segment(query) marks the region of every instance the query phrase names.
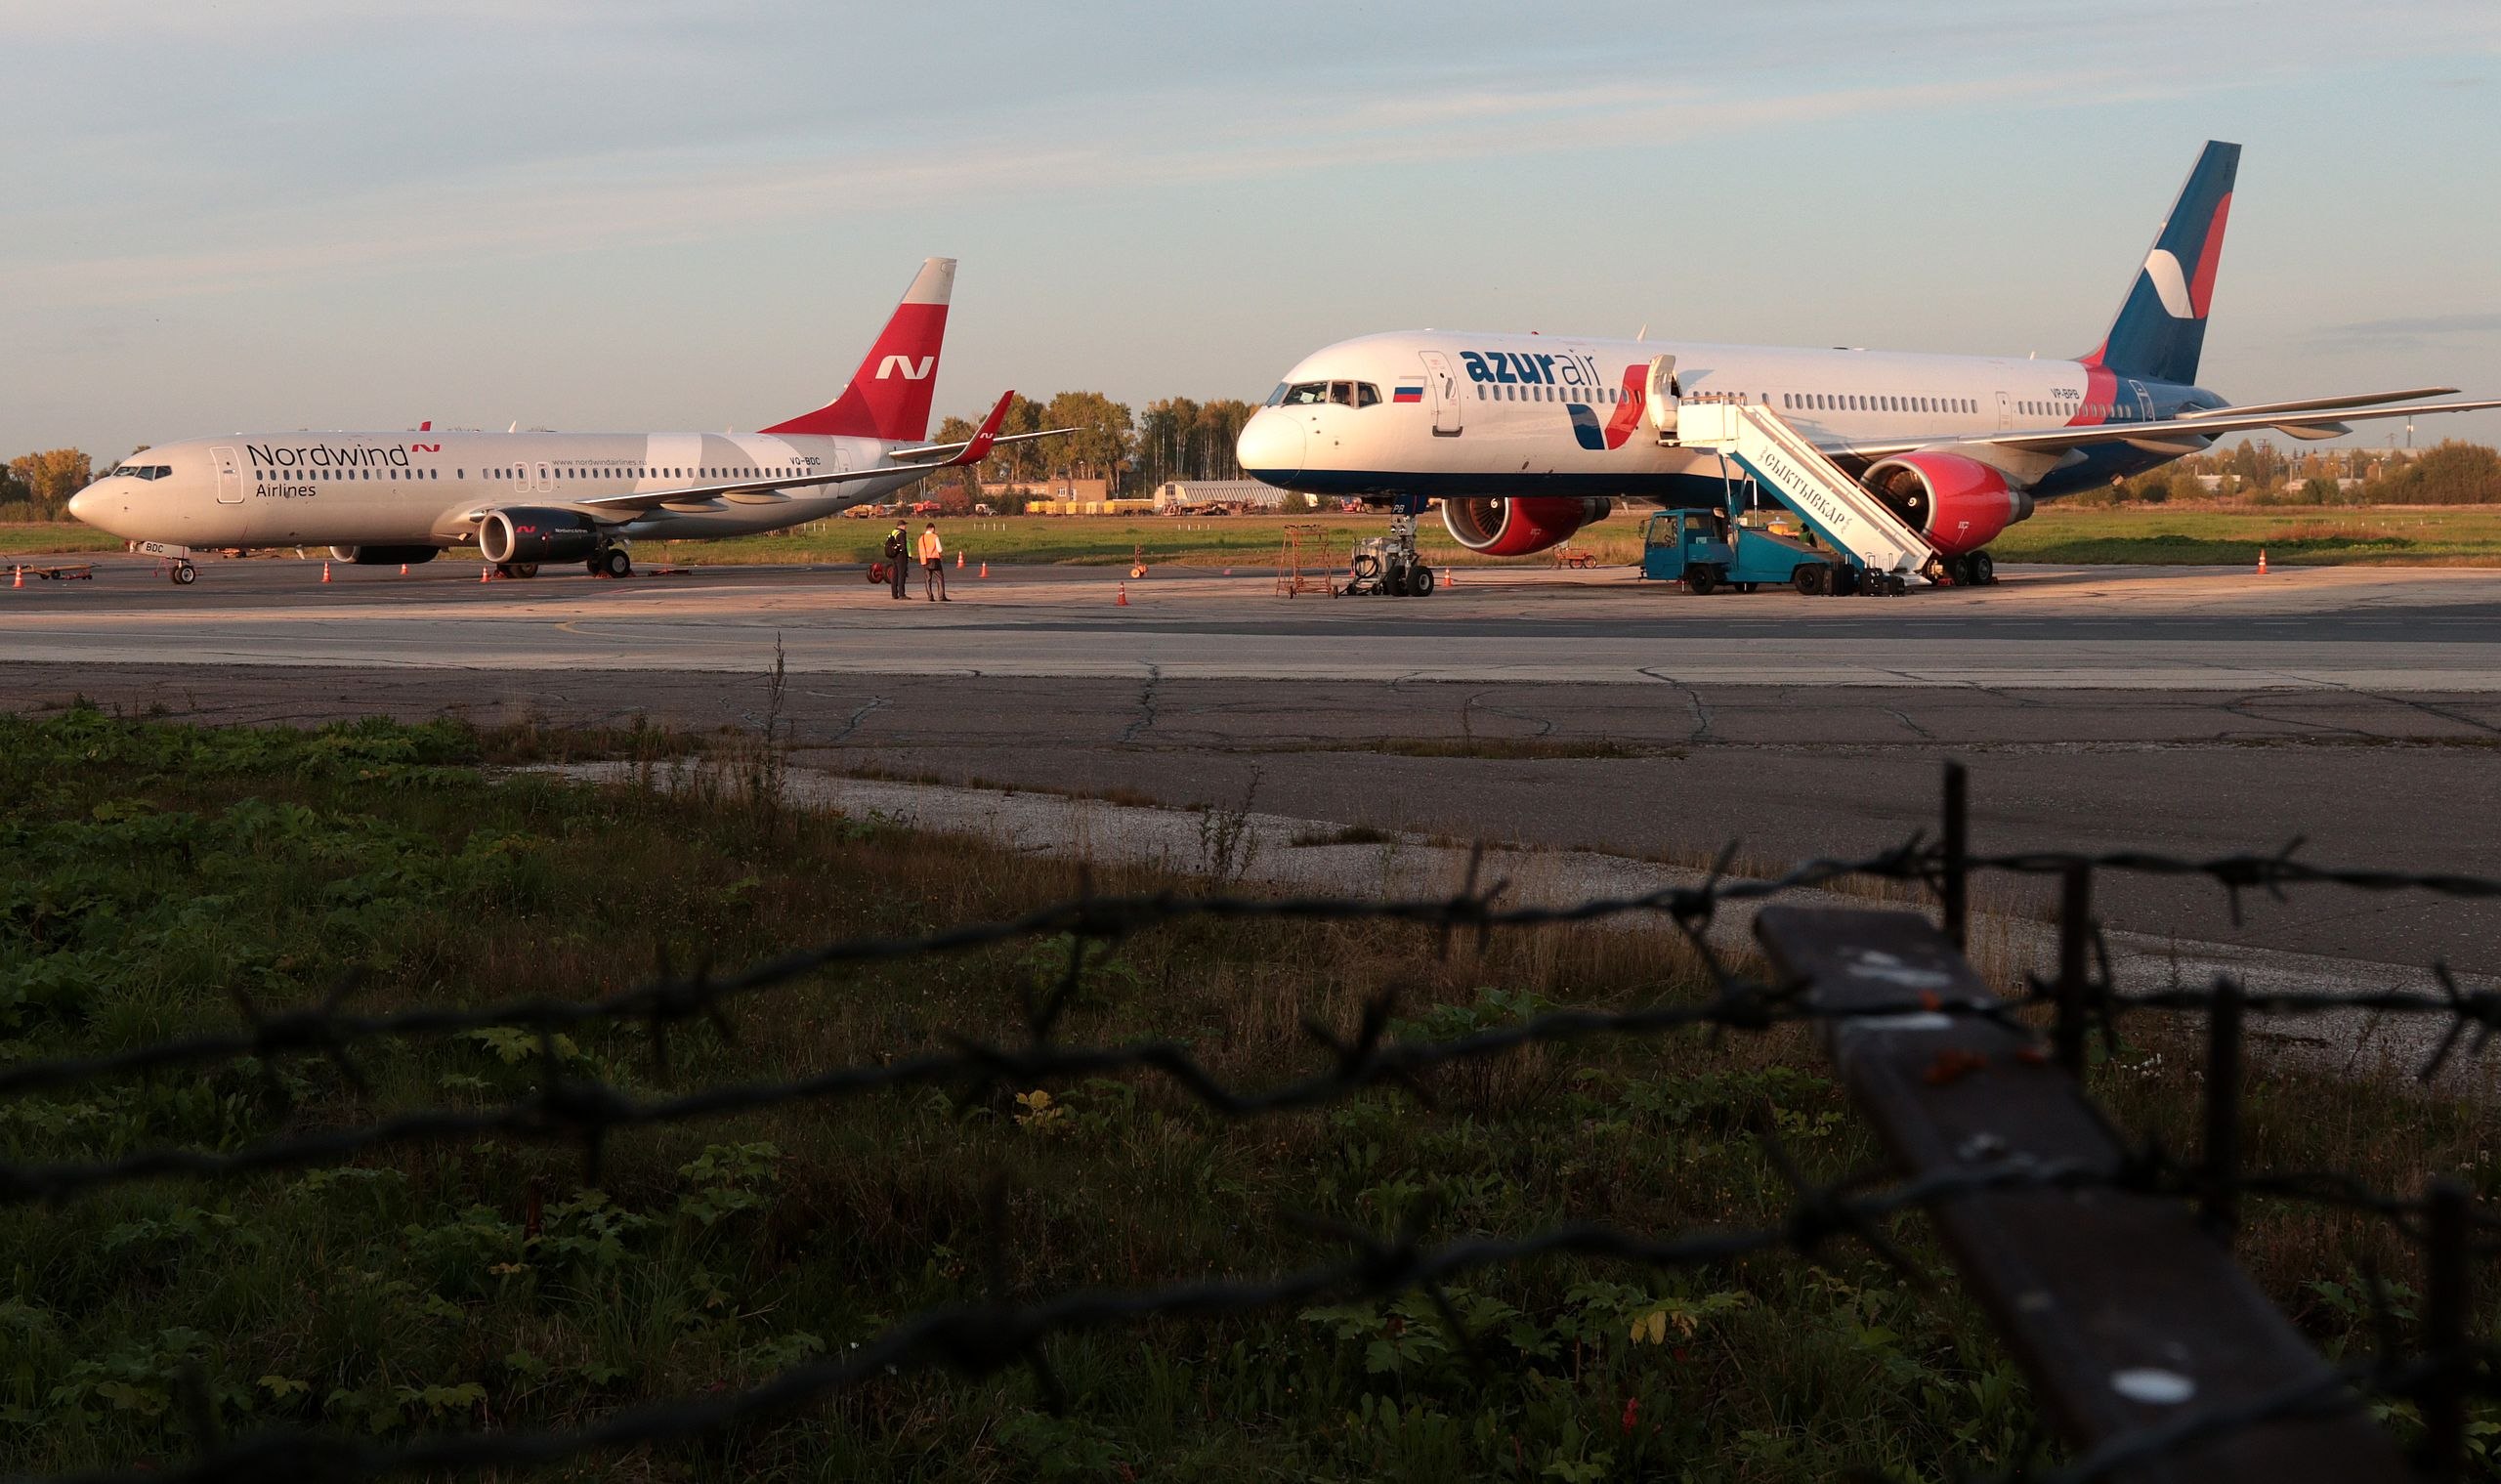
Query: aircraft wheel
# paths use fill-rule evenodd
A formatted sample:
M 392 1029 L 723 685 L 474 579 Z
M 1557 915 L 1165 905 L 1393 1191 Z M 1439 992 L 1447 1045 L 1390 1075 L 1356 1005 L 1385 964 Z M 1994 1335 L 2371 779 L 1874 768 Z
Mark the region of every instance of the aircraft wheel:
M 1685 579 L 1689 593 L 1696 596 L 1705 596 L 1713 592 L 1717 584 L 1717 573 L 1715 568 L 1708 564 L 1701 564 L 1689 567 Z
M 512 575 L 522 578 L 531 578 L 537 575 L 539 572 L 539 564 L 531 563 L 514 564 L 512 571 Z
M 1389 563 L 1381 581 L 1381 590 L 1391 596 L 1407 596 L 1409 591 L 1409 569 L 1402 563 Z
M 1986 550 L 1971 553 L 1967 559 L 1972 585 L 1992 585 L 1996 582 L 1993 558 Z
M 1436 575 L 1431 568 L 1420 565 L 1412 570 L 1409 576 L 1409 596 L 1428 597 L 1435 589 Z
M 197 580 L 197 569 L 189 562 L 175 564 L 169 574 L 171 581 L 178 585 L 190 585 Z
M 630 576 L 632 572 L 632 564 L 629 552 L 623 546 L 611 546 L 601 553 L 597 560 L 596 571 L 610 577 L 622 578 Z

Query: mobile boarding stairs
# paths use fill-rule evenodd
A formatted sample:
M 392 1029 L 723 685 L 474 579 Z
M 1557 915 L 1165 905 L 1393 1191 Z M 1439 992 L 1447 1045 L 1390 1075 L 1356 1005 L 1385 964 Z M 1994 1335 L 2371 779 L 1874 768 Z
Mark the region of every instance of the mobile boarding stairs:
M 1647 387 L 1648 411 L 1663 444 L 1714 450 L 1794 513 L 1829 547 L 1857 571 L 1862 591 L 1898 594 L 1938 560 L 1936 549 L 1768 405 L 1684 401 L 1674 392 L 1673 358 L 1662 357 L 1652 364 Z

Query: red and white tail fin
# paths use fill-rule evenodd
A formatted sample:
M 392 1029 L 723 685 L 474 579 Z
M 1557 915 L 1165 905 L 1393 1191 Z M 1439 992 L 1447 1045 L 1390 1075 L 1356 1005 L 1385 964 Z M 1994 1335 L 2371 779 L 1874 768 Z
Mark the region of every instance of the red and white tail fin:
M 869 437 L 891 442 L 917 443 L 926 437 L 956 262 L 951 258 L 926 259 L 899 306 L 850 381 L 832 402 L 818 409 L 760 430 L 764 433 Z

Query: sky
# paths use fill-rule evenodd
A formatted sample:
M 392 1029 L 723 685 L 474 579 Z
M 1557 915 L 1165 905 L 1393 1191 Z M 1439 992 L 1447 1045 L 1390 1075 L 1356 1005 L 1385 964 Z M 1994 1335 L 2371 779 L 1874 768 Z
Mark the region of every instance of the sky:
M 1722 6 L 1266 0 L 1261 4 L 552 0 L 0 0 L 0 454 L 67 444 L 101 455 L 209 433 L 305 428 L 748 429 L 820 404 L 845 379 L 925 255 L 961 259 L 937 404 L 975 415 L 1002 390 L 1258 398 L 1306 351 L 1360 332 L 1431 326 L 2069 357 L 2096 344 L 2203 140 L 2245 146 L 2199 380 L 2239 402 L 2439 383 L 2501 397 L 2501 5 L 2488 0 L 1962 3 L 1775 0 Z M 2425 421 L 2416 435 L 2501 442 L 2501 413 Z

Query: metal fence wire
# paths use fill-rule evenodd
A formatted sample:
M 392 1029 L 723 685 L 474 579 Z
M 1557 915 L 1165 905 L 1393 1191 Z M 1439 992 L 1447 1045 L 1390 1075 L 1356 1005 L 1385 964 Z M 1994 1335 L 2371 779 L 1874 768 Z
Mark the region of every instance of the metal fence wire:
M 203 1396 L 191 1407 L 200 1453 L 187 1463 L 76 1475 L 87 1480 L 323 1481 L 528 1467 L 678 1440 L 804 1407 L 899 1368 L 941 1367 L 972 1378 L 1023 1366 L 1057 1400 L 1044 1346 L 1054 1336 L 1161 1319 L 1242 1315 L 1307 1302 L 1428 1294 L 1463 1353 L 1472 1343 L 1443 1286 L 1464 1274 L 1571 1253 L 1665 1271 L 1854 1240 L 1909 1270 L 1883 1232 L 1888 1217 L 1926 1211 L 2076 1454 L 2053 1480 L 2460 1478 L 2468 1465 L 2468 1401 L 2501 1392 L 2501 1350 L 2468 1333 L 2472 1278 L 2500 1250 L 2501 1217 L 2445 1180 L 2414 1193 L 2377 1191 L 2339 1171 L 2248 1168 L 2241 1158 L 2243 1038 L 2250 1020 L 2357 1011 L 2427 1018 L 2446 1028 L 2420 1071 L 2426 1080 L 2501 1030 L 2501 992 L 2468 988 L 2436 965 L 2437 992 L 2254 993 L 2233 980 L 2126 993 L 2113 983 L 2092 908 L 2094 882 L 2111 871 L 2194 878 L 2240 896 L 2320 887 L 2501 899 L 2501 879 L 2313 867 L 2292 850 L 2197 860 L 2150 853 L 1977 855 L 1971 850 L 1964 771 L 1947 766 L 1940 830 L 1856 860 L 1812 860 L 1768 879 L 1713 872 L 1696 884 L 1560 907 L 1510 906 L 1474 860 L 1461 891 L 1420 900 L 1216 895 L 1086 896 L 1007 920 L 810 947 L 732 974 L 670 973 L 606 997 L 364 1014 L 345 991 L 320 1006 L 266 1012 L 238 993 L 239 1028 L 84 1058 L 16 1063 L 0 1070 L 0 1097 L 284 1057 L 322 1056 L 359 1086 L 358 1048 L 514 1027 L 542 1038 L 542 1085 L 503 1106 L 424 1111 L 217 1150 L 159 1148 L 90 1162 L 0 1165 L 0 1203 L 63 1202 L 116 1185 L 171 1177 L 209 1181 L 339 1164 L 389 1146 L 501 1138 L 577 1142 L 591 1181 L 609 1134 L 786 1104 L 837 1102 L 918 1085 L 1039 1087 L 1098 1076 L 1160 1077 L 1217 1115 L 1240 1120 L 1331 1104 L 1375 1087 L 1413 1087 L 1427 1070 L 1601 1039 L 1811 1024 L 1895 1162 L 1892 1184 L 1811 1184 L 1763 1137 L 1796 1192 L 1783 1220 L 1758 1229 L 1641 1232 L 1581 1224 L 1438 1245 L 1342 1228 L 1340 1260 L 1261 1279 L 1071 1293 L 921 1311 L 836 1359 L 797 1365 L 749 1389 L 642 1405 L 568 1430 L 440 1433 L 387 1444 L 296 1430 L 222 1439 Z M 1372 1003 L 1351 1037 L 1327 1036 L 1328 1069 L 1294 1081 L 1233 1086 L 1174 1040 L 1068 1045 L 1054 1032 L 1090 969 L 1123 936 L 1193 919 L 1406 923 L 1455 939 L 1606 922 L 1666 923 L 1699 958 L 1715 988 L 1700 1000 L 1610 1012 L 1563 1009 L 1444 1040 L 1391 1036 L 1389 1004 Z M 1063 937 L 1072 947 L 1053 987 L 1029 993 L 1016 1039 L 958 1038 L 943 1052 L 653 1097 L 564 1075 L 554 1037 L 599 1022 L 640 1028 L 664 1074 L 671 1028 L 700 1019 L 726 1030 L 741 1000 L 825 971 Z M 2423 1277 L 2424 1342 L 2408 1349 L 2387 1324 L 2381 1352 L 2330 1365 L 2258 1293 L 2228 1254 L 2242 1201 L 2252 1196 L 2320 1203 L 2385 1220 L 2418 1251 Z M 2081 1090 L 2088 1047 L 2128 1016 L 2201 1016 L 2208 1036 L 2201 1149 L 2193 1161 L 2117 1135 Z M 1981 872 L 2059 882 L 2058 970 L 2007 996 L 1987 988 L 1964 960 L 1972 879 Z M 1926 888 L 1937 914 L 1781 905 L 1812 889 L 1871 878 Z M 2405 1460 L 2365 1415 L 2372 1399 L 2413 1401 L 2426 1425 L 2420 1454 Z M 1751 904 L 1767 973 L 1731 960 L 1710 934 L 1716 915 Z

